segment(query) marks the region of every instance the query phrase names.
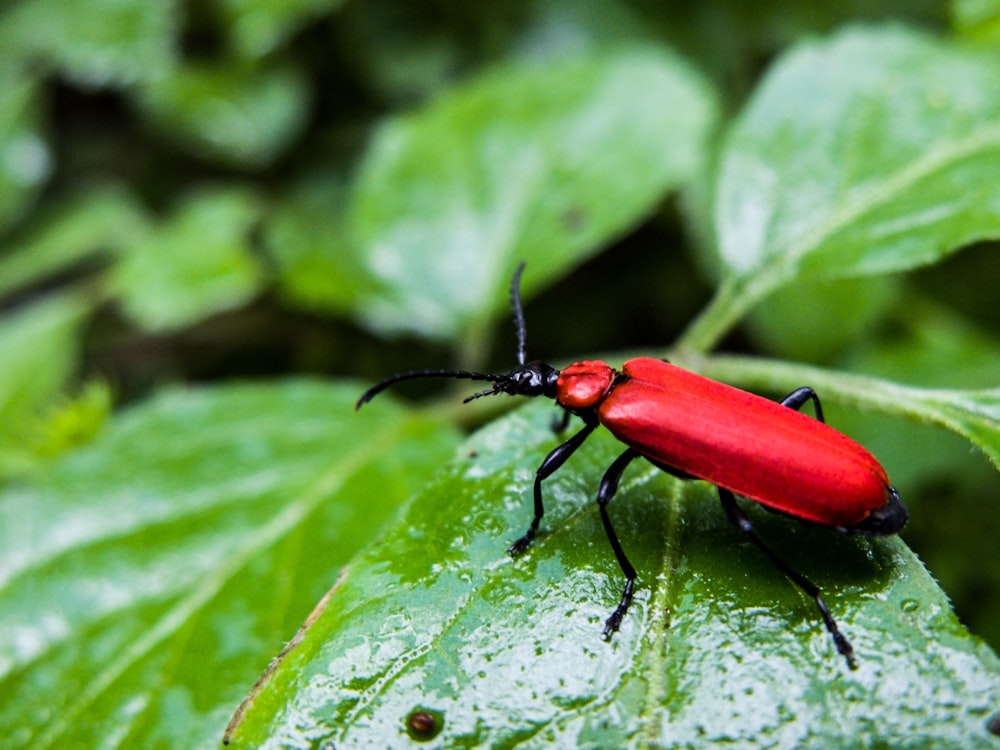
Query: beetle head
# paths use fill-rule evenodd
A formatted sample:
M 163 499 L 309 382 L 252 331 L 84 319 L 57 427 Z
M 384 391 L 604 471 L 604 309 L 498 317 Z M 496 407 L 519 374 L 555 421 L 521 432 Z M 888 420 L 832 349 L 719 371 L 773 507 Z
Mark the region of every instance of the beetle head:
M 466 403 L 479 397 L 504 393 L 529 397 L 543 396 L 555 399 L 556 393 L 556 387 L 559 371 L 547 363 L 538 360 L 519 365 L 507 375 L 499 376 L 489 376 L 493 381 L 493 387 L 468 397 L 463 401 Z
M 465 403 L 481 397 L 503 393 L 529 397 L 542 396 L 556 398 L 556 382 L 560 372 L 550 365 L 540 361 L 526 362 L 526 330 L 520 294 L 520 280 L 524 267 L 522 262 L 516 269 L 511 282 L 510 294 L 517 335 L 517 366 L 508 374 L 490 374 L 459 370 L 426 370 L 401 373 L 381 381 L 364 392 L 355 405 L 358 409 L 388 387 L 400 381 L 438 377 L 487 381 L 492 383 L 492 387 L 474 394 L 465 399 Z

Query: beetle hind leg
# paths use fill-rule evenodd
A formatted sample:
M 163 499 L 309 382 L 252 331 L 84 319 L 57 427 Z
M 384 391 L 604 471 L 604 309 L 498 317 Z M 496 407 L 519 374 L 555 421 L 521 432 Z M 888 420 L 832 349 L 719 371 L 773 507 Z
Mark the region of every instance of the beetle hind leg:
M 751 539 L 780 570 L 807 595 L 814 600 L 826 627 L 830 633 L 840 654 L 846 658 L 849 668 L 856 669 L 853 647 L 846 637 L 842 634 L 836 621 L 833 617 L 822 597 L 819 587 L 808 578 L 794 569 L 762 540 L 754 528 L 749 518 L 739 506 L 731 492 L 722 488 L 718 488 L 723 508 L 729 521 L 741 532 Z
M 796 411 L 800 411 L 807 401 L 812 400 L 816 419 L 820 422 L 825 423 L 822 407 L 818 396 L 814 390 L 810 387 L 804 386 L 793 391 L 780 402 L 783 405 Z

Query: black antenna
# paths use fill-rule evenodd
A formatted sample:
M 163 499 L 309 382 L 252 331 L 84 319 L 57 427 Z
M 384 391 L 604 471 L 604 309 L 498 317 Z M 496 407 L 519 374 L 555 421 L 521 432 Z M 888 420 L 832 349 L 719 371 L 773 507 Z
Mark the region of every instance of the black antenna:
M 377 395 L 390 386 L 401 381 L 415 379 L 437 377 L 477 380 L 496 382 L 506 376 L 487 374 L 457 370 L 423 370 L 398 374 L 381 381 L 364 392 L 356 403 L 356 410 L 373 399 Z M 484 395 L 495 392 L 494 389 L 477 395 Z
M 526 325 L 521 302 L 520 289 L 520 282 L 521 276 L 526 264 L 522 261 L 515 270 L 511 283 L 510 294 L 511 303 L 514 315 L 518 341 L 517 358 L 517 364 L 521 365 L 525 364 L 526 358 Z
M 518 368 L 514 372 L 507 374 L 490 374 L 459 370 L 425 370 L 405 372 L 387 378 L 372 386 L 362 394 L 355 406 L 357 410 L 387 388 L 401 381 L 437 377 L 487 381 L 493 383 L 493 387 L 476 393 L 465 399 L 464 403 L 486 396 L 505 392 L 523 395 L 539 395 L 532 390 L 539 388 L 544 373 L 539 372 L 537 367 L 525 368 L 526 352 L 526 328 L 520 293 L 520 279 L 526 264 L 522 261 L 515 270 L 510 287 L 510 296 L 516 324 L 518 344 L 517 357 Z

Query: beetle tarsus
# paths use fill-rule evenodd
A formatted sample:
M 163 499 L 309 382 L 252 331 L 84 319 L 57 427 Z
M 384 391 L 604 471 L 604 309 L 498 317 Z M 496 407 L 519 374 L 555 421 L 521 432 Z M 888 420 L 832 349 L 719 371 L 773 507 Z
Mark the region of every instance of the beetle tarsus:
M 602 637 L 606 640 L 610 640 L 614 632 L 618 631 L 626 613 L 631 603 L 633 595 L 635 578 L 630 578 L 627 581 L 619 604 L 605 622 L 605 626 L 602 633 Z
M 851 643 L 847 639 L 838 629 L 830 631 L 837 647 L 838 652 L 846 659 L 848 666 L 851 670 L 856 670 L 858 666 Z M 836 628 L 835 622 L 834 627 Z
M 507 550 L 507 554 L 512 557 L 516 557 L 524 553 L 529 547 L 535 536 L 538 526 L 537 522 L 533 522 L 531 526 L 525 534 L 510 545 Z

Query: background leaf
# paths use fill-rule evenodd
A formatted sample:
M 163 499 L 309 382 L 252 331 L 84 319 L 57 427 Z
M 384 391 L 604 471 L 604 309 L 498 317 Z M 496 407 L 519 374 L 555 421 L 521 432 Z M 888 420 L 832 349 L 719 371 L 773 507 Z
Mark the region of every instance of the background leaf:
M 0 232 L 21 215 L 31 203 L 51 173 L 52 165 L 51 151 L 42 131 L 40 88 L 36 80 L 8 60 L 0 60 Z M 0 59 L 9 53 L 0 37 Z
M 242 189 L 215 188 L 187 196 L 184 204 L 162 225 L 134 239 L 115 269 L 115 286 L 127 313 L 139 324 L 149 329 L 167 329 L 193 323 L 206 315 L 244 303 L 258 290 L 261 275 L 250 249 L 250 233 L 258 217 L 259 201 L 253 193 Z
M 309 94 L 300 75 L 294 68 L 285 66 L 262 69 L 247 65 L 228 64 L 223 66 L 188 65 L 152 82 L 143 89 L 141 103 L 146 115 L 155 126 L 196 152 L 240 165 L 258 166 L 270 163 L 300 131 L 307 115 Z
M 12 239 L 0 258 L 0 293 L 15 292 L 24 287 L 43 284 L 45 280 L 75 266 L 79 268 L 101 252 L 116 254 L 149 230 L 149 219 L 130 193 L 118 185 L 92 185 L 61 202 L 53 202 L 48 205 L 48 215 L 39 220 L 33 231 Z
M 973 53 L 903 28 L 853 28 L 825 41 L 803 44 L 774 67 L 729 133 L 720 159 L 715 208 L 718 255 L 726 280 L 716 303 L 687 335 L 686 345 L 704 349 L 734 320 L 771 291 L 788 282 L 876 274 L 909 269 L 935 261 L 973 241 L 1000 236 L 1000 196 L 989 177 L 1000 164 L 1000 71 L 994 56 Z
M 40 58 L 63 75 L 90 86 L 118 85 L 157 79 L 175 60 L 175 37 L 181 14 L 179 4 L 174 0 L 152 3 L 122 2 L 118 0 L 76 0 L 69 4 L 54 0 L 23 0 L 8 5 L 0 14 L 0 48 L 9 50 L 17 58 L 34 61 Z
M 0 352 L 5 353 L 0 363 L 0 477 L 24 460 L 25 438 L 39 412 L 61 392 L 78 365 L 78 332 L 85 314 L 85 306 L 80 300 L 67 296 L 57 296 L 38 302 L 26 309 L 0 319 Z
M 915 746 L 988 747 L 985 720 L 1000 698 L 1000 660 L 964 631 L 949 611 L 946 597 L 900 541 L 850 539 L 761 512 L 753 515 L 763 535 L 820 584 L 858 651 L 859 669 L 848 671 L 810 603 L 725 521 L 713 490 L 700 484 L 682 485 L 647 465 L 630 468 L 611 512 L 624 545 L 640 573 L 640 590 L 621 631 L 610 644 L 599 638 L 603 620 L 617 601 L 622 580 L 591 499 L 605 467 L 621 450 L 607 435 L 591 440 L 571 461 L 572 469 L 547 481 L 545 531 L 528 556 L 512 563 L 503 551 L 529 521 L 533 471 L 557 440 L 549 431 L 550 409 L 537 404 L 493 424 L 470 441 L 458 460 L 424 491 L 379 546 L 353 562 L 297 648 L 289 653 L 249 708 L 231 741 L 236 748 L 328 743 L 346 747 L 403 742 L 407 716 L 417 708 L 432 711 L 443 727 L 430 747 L 541 746 L 627 747 L 668 742 L 673 747 L 699 747 L 707 742 L 770 743 L 784 747 L 852 746 L 864 726 L 866 744 L 888 744 L 902 735 Z
M 953 19 L 956 30 L 965 36 L 978 42 L 989 44 L 1000 40 L 1000 5 L 994 0 L 954 0 L 951 5 Z
M 262 229 L 263 240 L 273 264 L 279 291 L 283 296 L 308 309 L 337 312 L 347 314 L 360 308 L 359 298 L 374 285 L 348 240 L 345 217 L 346 188 L 334 174 L 321 174 L 304 180 L 288 193 L 287 199 L 276 204 L 265 219 Z
M 312 18 L 336 9 L 343 4 L 343 0 L 294 0 L 278 3 L 267 0 L 222 0 L 217 11 L 223 14 L 235 49 L 243 56 L 260 57 L 276 50 Z
M 680 185 L 697 170 L 702 145 L 713 118 L 713 99 L 699 77 L 682 61 L 659 50 L 627 47 L 592 57 L 544 64 L 501 66 L 417 113 L 385 123 L 364 160 L 349 219 L 371 272 L 382 284 L 377 294 L 362 298 L 359 310 L 370 325 L 382 331 L 411 330 L 429 336 L 448 338 L 483 326 L 483 298 L 499 304 L 510 273 L 519 260 L 527 260 L 533 268 L 529 287 L 620 233 L 648 213 L 670 188 Z M 431 266 L 423 261 L 432 252 L 439 260 Z
M 93 747 L 109 740 L 138 748 L 216 746 L 231 710 L 268 661 L 338 574 L 339 568 L 395 514 L 400 503 L 454 445 L 454 434 L 439 422 L 403 413 L 389 402 L 361 416 L 352 411 L 358 387 L 305 382 L 169 392 L 122 417 L 88 447 L 56 463 L 30 487 L 12 488 L 0 494 L 0 683 L 0 728 L 10 748 Z

